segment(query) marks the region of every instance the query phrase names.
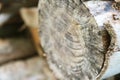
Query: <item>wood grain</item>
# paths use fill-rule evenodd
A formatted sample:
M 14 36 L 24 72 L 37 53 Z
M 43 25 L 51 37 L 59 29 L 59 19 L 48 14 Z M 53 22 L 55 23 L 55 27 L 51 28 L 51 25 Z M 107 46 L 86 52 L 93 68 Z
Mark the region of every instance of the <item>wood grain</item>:
M 81 0 L 40 0 L 39 3 L 39 7 L 40 31 L 41 43 L 43 48 L 47 55 L 47 59 L 50 67 L 56 75 L 60 80 L 95 80 L 97 76 L 101 70 L 103 63 L 104 58 L 104 54 L 106 50 L 104 49 L 103 44 L 101 32 L 94 18 L 91 14 L 88 9 L 83 3 Z

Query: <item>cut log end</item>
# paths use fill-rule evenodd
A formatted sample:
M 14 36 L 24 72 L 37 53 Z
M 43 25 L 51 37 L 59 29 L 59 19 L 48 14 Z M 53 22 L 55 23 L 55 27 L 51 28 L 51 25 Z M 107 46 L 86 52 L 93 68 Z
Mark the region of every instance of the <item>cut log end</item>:
M 97 76 L 100 72 L 104 61 L 104 54 L 106 50 L 103 45 L 102 36 L 103 35 L 99 34 L 100 30 L 96 23 L 95 19 L 94 18 L 91 14 L 86 6 L 80 1 L 76 2 L 77 1 L 69 2 L 71 1 L 66 2 L 66 0 L 60 1 L 59 0 L 48 2 L 50 1 L 40 0 L 39 5 L 39 9 L 40 27 L 40 31 L 41 43 L 43 48 L 46 53 L 48 62 L 50 67 L 56 75 L 58 77 L 62 80 L 69 80 L 73 79 L 78 80 L 95 80 Z
M 118 23 L 120 19 L 118 18 L 119 14 L 112 6 L 113 1 L 90 1 L 84 2 L 84 3 L 80 0 L 78 2 L 75 0 L 68 0 L 58 1 L 60 0 L 52 1 L 40 0 L 39 3 L 39 11 L 40 27 L 40 31 L 41 43 L 43 48 L 46 53 L 48 62 L 50 67 L 56 75 L 60 80 L 94 80 L 103 78 L 103 79 L 119 73 L 120 71 L 116 71 L 120 68 L 118 66 L 116 70 L 115 64 L 111 64 L 114 62 L 112 61 L 120 60 L 117 56 L 119 55 L 120 43 L 119 26 L 120 24 Z M 113 73 L 109 75 L 110 71 L 113 71 Z M 119 61 L 115 63 L 120 63 Z

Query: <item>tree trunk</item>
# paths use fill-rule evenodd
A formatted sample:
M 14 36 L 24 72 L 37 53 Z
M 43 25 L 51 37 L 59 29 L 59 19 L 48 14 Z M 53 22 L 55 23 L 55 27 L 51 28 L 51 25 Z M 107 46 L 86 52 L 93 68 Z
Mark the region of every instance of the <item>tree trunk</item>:
M 120 68 L 120 59 L 119 61 L 120 53 L 120 33 L 119 12 L 112 7 L 113 3 L 113 1 L 87 1 L 83 2 L 83 0 L 53 0 L 40 0 L 39 3 L 39 12 L 40 30 L 41 44 L 47 56 L 48 63 L 50 67 L 53 71 L 57 78 L 61 80 L 89 80 L 104 79 L 108 77 L 112 76 L 120 72 L 119 70 Z M 116 64 L 118 65 L 116 68 Z

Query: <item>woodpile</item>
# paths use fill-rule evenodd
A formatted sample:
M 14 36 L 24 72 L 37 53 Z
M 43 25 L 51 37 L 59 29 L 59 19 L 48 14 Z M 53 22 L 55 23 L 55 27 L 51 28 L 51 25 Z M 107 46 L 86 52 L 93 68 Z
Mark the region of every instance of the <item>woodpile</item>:
M 42 55 L 42 50 L 40 47 L 40 43 L 38 35 L 38 13 L 37 8 L 38 0 L 17 0 L 19 1 L 13 0 L 0 0 L 0 80 L 55 80 L 55 78 L 52 72 L 49 68 L 47 64 L 46 59 L 39 55 L 38 52 Z
M 58 0 L 54 1 L 40 0 L 39 3 L 39 12 L 40 32 L 39 32 L 41 40 L 41 44 L 46 54 L 49 65 L 56 77 L 61 80 L 97 80 L 106 79 L 110 77 L 120 73 L 120 1 L 118 0 L 88 0 Z
M 46 52 L 43 45 L 42 44 L 42 47 L 40 42 L 44 42 L 45 41 L 47 45 L 45 46 L 50 47 L 52 47 L 51 46 L 47 44 L 47 38 L 45 39 L 44 40 L 42 36 L 41 38 L 39 33 L 42 29 L 44 32 L 43 27 L 41 30 L 41 27 L 42 23 L 39 22 L 44 19 L 43 17 L 47 18 L 45 20 L 49 19 L 47 11 L 49 12 L 48 7 L 47 8 L 48 4 L 51 7 L 47 2 L 47 6 L 40 5 L 40 3 L 39 2 L 44 3 L 45 0 L 41 0 L 38 2 L 38 0 L 0 0 L 0 80 L 58 80 L 57 78 L 61 77 L 57 71 L 56 65 L 52 65 L 49 60 L 50 56 L 44 52 Z M 116 53 L 120 53 L 120 28 L 116 25 L 120 25 L 118 18 L 120 17 L 119 15 L 113 15 L 113 18 L 117 21 L 112 21 L 110 17 L 108 18 L 107 19 L 111 21 L 110 23 L 112 26 L 112 30 L 111 27 L 107 24 L 103 24 L 109 26 L 105 28 L 104 29 L 101 25 L 106 20 L 106 17 L 104 17 L 109 15 L 107 14 L 102 14 L 104 13 L 101 8 L 95 9 L 97 8 L 93 8 L 93 6 L 95 7 L 102 6 L 104 9 L 105 5 L 103 4 L 107 4 L 108 8 L 111 3 L 107 0 L 105 0 L 107 1 L 102 3 L 102 2 L 98 3 L 93 0 L 93 4 L 88 2 L 84 2 L 85 6 L 91 11 L 91 15 L 94 16 L 95 20 L 96 23 L 90 21 L 94 24 L 91 25 L 96 25 L 97 22 L 99 28 L 103 31 L 102 36 L 103 38 L 100 38 L 101 36 L 97 37 L 97 40 L 101 40 L 103 39 L 103 46 L 101 47 L 102 42 L 99 42 L 100 45 L 97 45 L 99 48 L 107 50 L 110 45 L 114 44 L 114 49 L 110 55 L 115 54 L 115 55 L 110 57 L 110 62 L 104 62 L 107 63 L 113 63 L 114 59 L 115 59 L 119 62 L 120 59 L 115 57 Z M 117 70 L 115 69 L 119 68 L 119 66 L 114 69 L 113 68 L 117 65 L 117 61 L 113 66 L 108 66 L 114 64 L 107 64 L 107 69 L 104 73 L 104 68 L 102 69 L 103 71 L 99 74 L 102 74 L 104 80 L 120 80 L 119 74 L 118 74 L 120 71 L 118 70 L 117 75 L 109 74 L 109 69 Z M 96 60 L 100 65 L 103 64 L 104 59 L 103 61 L 104 56 L 101 55 L 101 57 L 98 57 Z M 80 26 L 74 20 L 69 22 L 72 22 L 70 23 L 71 27 L 76 26 L 77 26 L 77 30 Z M 97 69 L 95 75 L 99 72 L 99 68 L 101 68 L 100 66 L 96 64 L 97 65 L 92 65 L 91 69 Z M 60 12 L 59 9 L 57 13 L 55 13 L 56 16 L 52 15 L 54 16 L 56 20 L 60 20 L 59 14 L 61 13 L 62 14 L 62 9 Z M 105 9 L 109 10 L 115 14 L 119 14 L 119 10 L 112 10 L 112 8 L 107 9 L 106 7 Z M 37 8 L 39 3 L 39 8 L 41 7 L 41 10 L 46 10 L 45 13 L 40 14 L 38 8 Z M 62 15 L 62 17 L 66 20 L 67 18 L 72 19 L 71 16 L 67 16 Z M 62 60 L 67 63 L 67 60 L 71 58 L 64 59 L 64 58 L 69 55 L 65 55 L 61 58 L 65 60 Z M 51 23 L 49 24 L 44 24 L 42 25 L 46 25 L 51 26 L 56 24 L 52 24 L 52 20 L 47 22 Z M 53 55 L 57 57 L 52 57 L 53 59 L 57 59 L 62 53 L 58 56 L 59 55 Z M 69 32 L 71 32 L 75 28 L 71 28 L 70 27 Z M 74 57 L 69 56 L 75 61 L 77 61 L 77 59 L 73 59 Z M 103 20 L 99 20 L 100 16 L 102 16 Z M 95 30 L 99 32 L 98 28 L 96 26 Z M 83 36 L 87 35 L 87 31 L 85 34 L 81 33 Z M 66 35 L 69 39 L 72 37 L 68 35 Z M 58 29 L 63 29 L 59 27 L 61 25 L 58 23 L 59 24 Z M 76 52 L 75 56 L 80 56 Z M 67 76 L 68 78 L 74 76 L 74 74 L 71 76 Z M 57 66 L 60 68 L 63 66 L 59 65 Z M 114 1 L 119 2 L 120 0 L 116 0 Z M 74 39 L 78 39 L 75 36 L 74 36 Z M 93 37 L 89 37 L 90 39 L 95 38 Z M 92 34 L 92 36 L 94 35 L 96 38 L 96 36 L 97 35 Z M 87 0 L 80 0 L 83 1 L 89 1 Z M 57 35 L 58 39 L 56 40 L 60 40 L 58 36 Z M 65 5 L 66 7 L 66 3 L 62 3 Z M 116 9 L 120 9 L 117 6 Z M 57 21 L 53 21 L 55 23 L 57 23 Z M 76 35 L 77 34 L 73 32 L 74 35 Z M 59 41 L 57 45 L 59 45 L 60 47 Z M 75 46 L 76 45 L 71 46 L 74 48 Z M 64 73 L 67 73 L 66 69 Z M 118 5 L 119 4 L 115 4 L 114 6 Z M 59 60 L 57 60 L 61 62 L 63 61 Z M 90 3 L 91 4 L 93 5 L 91 7 Z M 106 65 L 101 65 L 105 66 L 106 69 Z M 93 19 L 93 18 L 91 20 L 95 21 Z M 81 22 L 85 22 L 83 21 L 81 20 Z M 51 10 L 54 9 L 53 7 Z M 54 36 L 55 34 L 51 35 Z M 108 53 L 111 52 L 110 50 Z M 57 62 L 60 64 L 62 63 Z M 42 17 L 39 16 L 42 15 Z M 45 29 L 46 30 L 50 28 Z M 87 39 L 87 37 L 84 38 Z M 58 1 L 60 0 L 55 0 Z M 98 5 L 95 4 L 97 3 Z M 70 14 L 72 13 L 67 13 Z M 82 39 L 81 42 L 83 41 Z M 45 57 L 47 56 L 48 58 Z

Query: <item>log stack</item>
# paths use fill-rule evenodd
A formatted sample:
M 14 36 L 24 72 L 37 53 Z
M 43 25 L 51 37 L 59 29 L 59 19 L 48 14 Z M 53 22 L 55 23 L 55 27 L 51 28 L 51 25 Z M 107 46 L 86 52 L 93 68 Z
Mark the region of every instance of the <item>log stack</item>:
M 49 65 L 49 66 L 53 71 L 57 78 L 61 80 L 99 80 L 108 78 L 117 74 L 120 73 L 120 51 L 119 53 L 120 45 L 120 32 L 120 4 L 119 0 L 110 0 L 112 1 L 106 0 L 96 0 L 98 1 L 92 0 L 61 0 L 63 1 L 58 0 L 54 1 L 40 0 L 39 3 L 39 12 L 40 32 L 39 32 L 41 39 L 41 44 L 46 54 Z
M 38 15 L 37 8 L 38 0 L 0 0 L 0 80 L 55 80 L 55 78 L 48 66 L 46 60 L 46 59 L 41 56 L 38 55 L 38 51 L 42 56 L 42 50 L 40 47 L 39 49 L 40 45 L 38 34 L 37 35 L 38 29 L 37 31 L 38 24 L 37 13 Z
M 48 16 L 47 10 L 49 12 L 48 7 L 46 6 L 39 6 L 39 8 L 42 7 L 44 13 L 43 13 L 42 17 L 39 17 L 37 6 L 38 4 L 38 0 L 0 0 L 0 80 L 57 80 L 58 76 L 60 79 L 59 73 L 54 72 L 57 70 L 54 66 L 55 65 L 47 64 L 50 62 L 48 58 L 44 57 L 47 56 L 45 53 L 46 52 L 43 46 L 41 47 L 41 38 L 38 33 L 41 29 L 41 23 L 38 21 L 41 21 L 44 17 L 48 19 L 50 17 L 46 17 Z M 120 15 L 119 8 L 119 0 L 115 0 L 117 2 L 118 3 L 113 5 L 114 9 L 109 6 L 116 2 L 112 1 L 105 0 L 100 2 L 94 1 L 96 0 L 91 1 L 85 0 L 79 0 L 81 1 L 85 1 L 84 4 L 89 10 L 91 14 L 95 19 L 94 19 L 98 27 L 95 28 L 95 30 L 99 28 L 102 31 L 98 34 L 102 34 L 102 38 L 98 38 L 103 41 L 103 47 L 106 51 L 107 49 L 106 56 L 110 59 L 104 60 L 102 60 L 104 56 L 99 57 L 96 61 L 99 60 L 100 64 L 105 63 L 107 64 L 101 66 L 104 67 L 101 71 L 97 73 L 100 73 L 100 77 L 105 80 L 119 80 L 120 78 L 119 72 L 118 68 L 119 68 L 118 62 L 119 64 L 119 57 L 116 58 L 116 56 L 120 51 L 120 35 L 119 30 L 120 32 L 119 24 L 120 26 L 119 19 L 119 13 Z M 72 21 L 71 22 L 71 27 L 76 26 L 77 28 L 76 29 L 80 27 L 78 23 L 77 24 L 74 20 Z M 62 9 L 60 13 L 60 10 L 59 12 L 53 15 L 57 15 L 56 20 L 60 18 L 59 15 L 62 12 Z M 62 16 L 66 21 L 67 16 L 62 15 Z M 96 66 L 100 69 L 102 67 L 98 67 L 100 65 L 95 65 L 95 66 L 91 67 L 93 68 Z M 58 29 L 63 29 L 59 27 L 62 24 L 57 23 L 59 24 Z M 70 32 L 75 29 L 74 28 L 70 28 Z M 65 35 L 70 39 L 71 38 L 69 35 Z M 55 57 L 51 57 L 54 59 L 58 57 L 59 56 Z M 71 57 L 71 58 L 75 61 L 77 60 Z M 59 65 L 58 67 L 60 68 L 63 66 Z M 71 20 L 71 15 L 67 17 L 70 18 Z M 46 0 L 39 0 L 44 2 Z M 51 22 L 50 24 L 46 24 L 50 26 L 51 26 Z M 101 45 L 102 42 L 97 43 Z M 43 40 L 47 41 L 47 39 L 42 39 Z M 62 7 L 67 5 L 61 5 Z M 115 14 L 112 16 L 111 18 L 111 14 Z M 55 23 L 58 21 L 52 21 Z M 81 34 L 84 36 L 83 32 Z M 51 67 L 52 65 L 52 70 L 50 69 Z M 114 74 L 109 74 L 110 72 Z M 71 0 L 74 1 L 78 1 L 76 0 Z M 62 1 L 66 1 L 68 0 L 64 0 Z M 55 5 L 59 5 L 61 4 L 57 4 Z M 83 20 L 84 23 L 84 18 L 81 21 Z M 75 35 L 74 38 L 75 39 L 76 39 Z M 72 46 L 73 48 L 76 46 Z M 74 55 L 78 55 L 80 54 L 76 54 Z M 114 67 L 118 65 L 118 67 Z M 70 8 L 67 9 L 71 9 L 71 6 Z M 59 45 L 60 47 L 60 44 L 56 44 Z M 84 38 L 87 39 L 87 37 Z M 58 1 L 60 0 L 55 0 Z M 47 5 L 49 4 L 48 2 Z M 62 3 L 65 4 L 67 3 Z M 77 2 L 76 5 L 78 4 Z M 53 12 L 55 11 L 54 9 Z M 70 14 L 72 13 L 67 13 Z M 40 18 L 39 20 L 37 19 Z M 53 35 L 54 37 L 54 32 Z M 115 62 L 113 61 L 116 60 Z M 73 66 L 74 68 L 74 63 Z M 116 72 L 117 69 L 118 71 Z

